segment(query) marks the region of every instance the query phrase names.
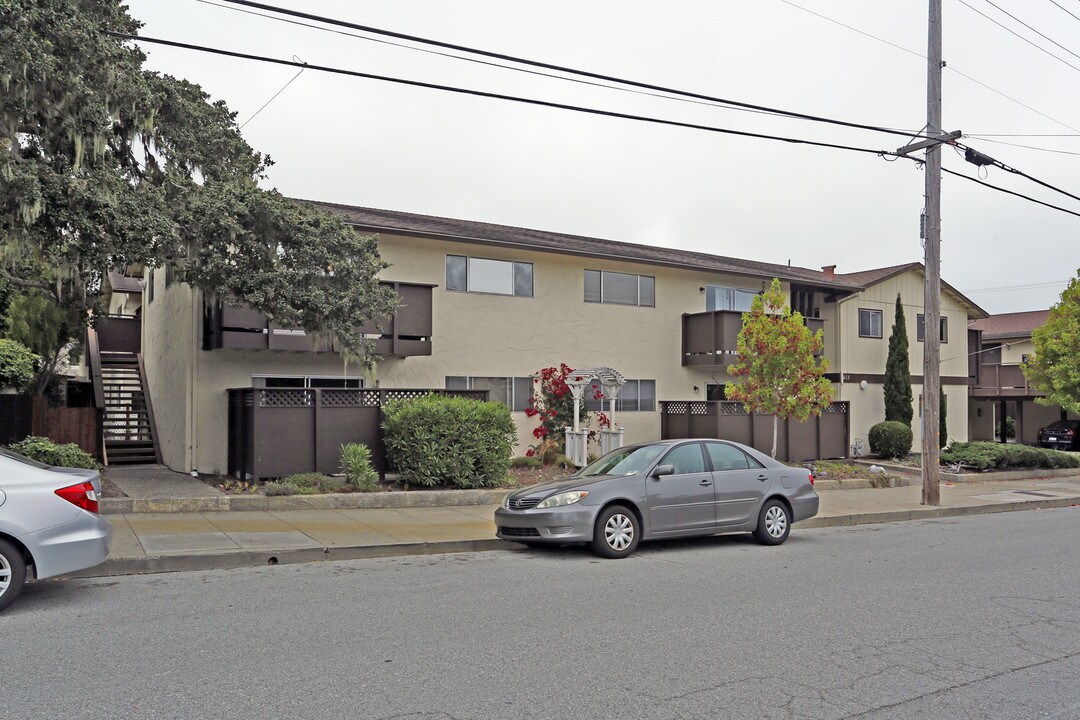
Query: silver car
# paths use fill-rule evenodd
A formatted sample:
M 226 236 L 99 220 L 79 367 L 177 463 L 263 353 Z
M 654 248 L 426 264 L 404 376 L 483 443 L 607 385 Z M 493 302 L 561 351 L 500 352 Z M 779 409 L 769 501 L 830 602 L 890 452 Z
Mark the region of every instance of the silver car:
M 111 524 L 98 514 L 98 501 L 101 491 L 100 475 L 97 471 L 49 466 L 0 448 L 0 611 L 9 605 L 19 594 L 28 576 L 41 579 L 95 566 L 104 561 L 109 554 L 112 532 Z
M 531 545 L 587 542 L 601 557 L 618 558 L 629 556 L 641 540 L 749 531 L 762 544 L 777 545 L 786 541 L 792 523 L 812 517 L 818 512 L 819 501 L 809 469 L 788 466 L 746 446 L 729 441 L 695 439 L 659 441 L 623 447 L 610 453 L 567 478 L 510 492 L 494 516 L 498 537 Z

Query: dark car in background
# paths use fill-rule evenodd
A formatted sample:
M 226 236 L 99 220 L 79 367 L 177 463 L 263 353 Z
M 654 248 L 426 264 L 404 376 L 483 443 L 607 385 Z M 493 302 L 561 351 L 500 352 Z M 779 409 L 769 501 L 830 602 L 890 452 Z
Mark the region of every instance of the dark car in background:
M 750 531 L 761 544 L 778 545 L 786 541 L 792 523 L 812 517 L 818 512 L 819 499 L 813 487 L 814 478 L 807 468 L 787 466 L 749 447 L 733 442 L 705 439 L 659 441 L 623 447 L 608 454 L 565 479 L 528 487 L 509 493 L 494 517 L 498 537 L 527 545 L 587 543 L 602 557 L 621 558 L 630 555 L 643 540 Z
M 1039 430 L 1037 436 L 1037 442 L 1042 447 L 1064 450 L 1080 450 L 1080 421 L 1072 420 L 1059 420 Z

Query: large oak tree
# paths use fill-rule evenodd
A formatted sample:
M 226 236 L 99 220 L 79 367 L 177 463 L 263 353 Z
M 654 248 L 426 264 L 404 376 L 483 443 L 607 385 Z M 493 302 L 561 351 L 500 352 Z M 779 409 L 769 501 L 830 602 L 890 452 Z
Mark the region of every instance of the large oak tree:
M 340 219 L 259 187 L 271 160 L 252 149 L 241 137 L 233 114 L 222 100 L 213 102 L 197 84 L 143 69 L 145 55 L 135 46 L 105 32 L 136 33 L 140 25 L 117 0 L 0 0 L 0 265 L 17 291 L 47 294 L 51 302 L 80 318 L 98 308 L 103 275 L 109 268 L 173 265 L 178 277 L 227 302 L 248 303 L 277 323 L 331 336 L 355 357 L 370 359 L 363 340 L 354 328 L 385 319 L 397 302 L 392 292 L 379 286 L 376 275 L 383 267 L 374 238 L 358 235 Z

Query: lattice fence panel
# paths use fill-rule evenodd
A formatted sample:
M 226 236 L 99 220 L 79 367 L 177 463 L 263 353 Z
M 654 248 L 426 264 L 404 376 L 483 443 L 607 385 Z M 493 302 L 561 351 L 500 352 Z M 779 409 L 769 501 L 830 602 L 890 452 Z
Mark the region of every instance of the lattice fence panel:
M 260 407 L 267 408 L 277 407 L 282 408 L 311 406 L 314 401 L 314 391 L 310 390 L 277 389 L 260 390 Z

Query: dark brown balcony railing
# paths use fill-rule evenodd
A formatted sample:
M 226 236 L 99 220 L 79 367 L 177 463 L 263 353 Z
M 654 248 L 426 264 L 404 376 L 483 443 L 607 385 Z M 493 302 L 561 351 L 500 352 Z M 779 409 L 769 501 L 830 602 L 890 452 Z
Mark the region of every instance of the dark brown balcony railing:
M 339 349 L 331 339 L 310 336 L 301 329 L 283 327 L 268 321 L 265 315 L 247 306 L 234 306 L 220 303 L 205 308 L 204 349 L 241 349 L 319 351 L 333 352 Z M 432 352 L 432 285 L 411 283 L 385 282 L 381 285 L 393 288 L 399 297 L 398 309 L 380 326 L 366 326 L 357 329 L 374 342 L 374 351 L 376 355 L 401 357 L 414 356 L 429 356 Z
M 983 364 L 979 370 L 978 383 L 971 388 L 970 395 L 977 397 L 1027 397 L 1042 396 L 1042 392 L 1030 386 L 1019 365 Z
M 682 315 L 682 366 L 702 366 L 721 367 L 734 363 L 737 357 L 737 338 L 742 325 L 742 313 L 735 311 L 712 311 Z M 816 318 L 805 318 L 806 325 L 813 333 L 824 329 L 824 320 Z

